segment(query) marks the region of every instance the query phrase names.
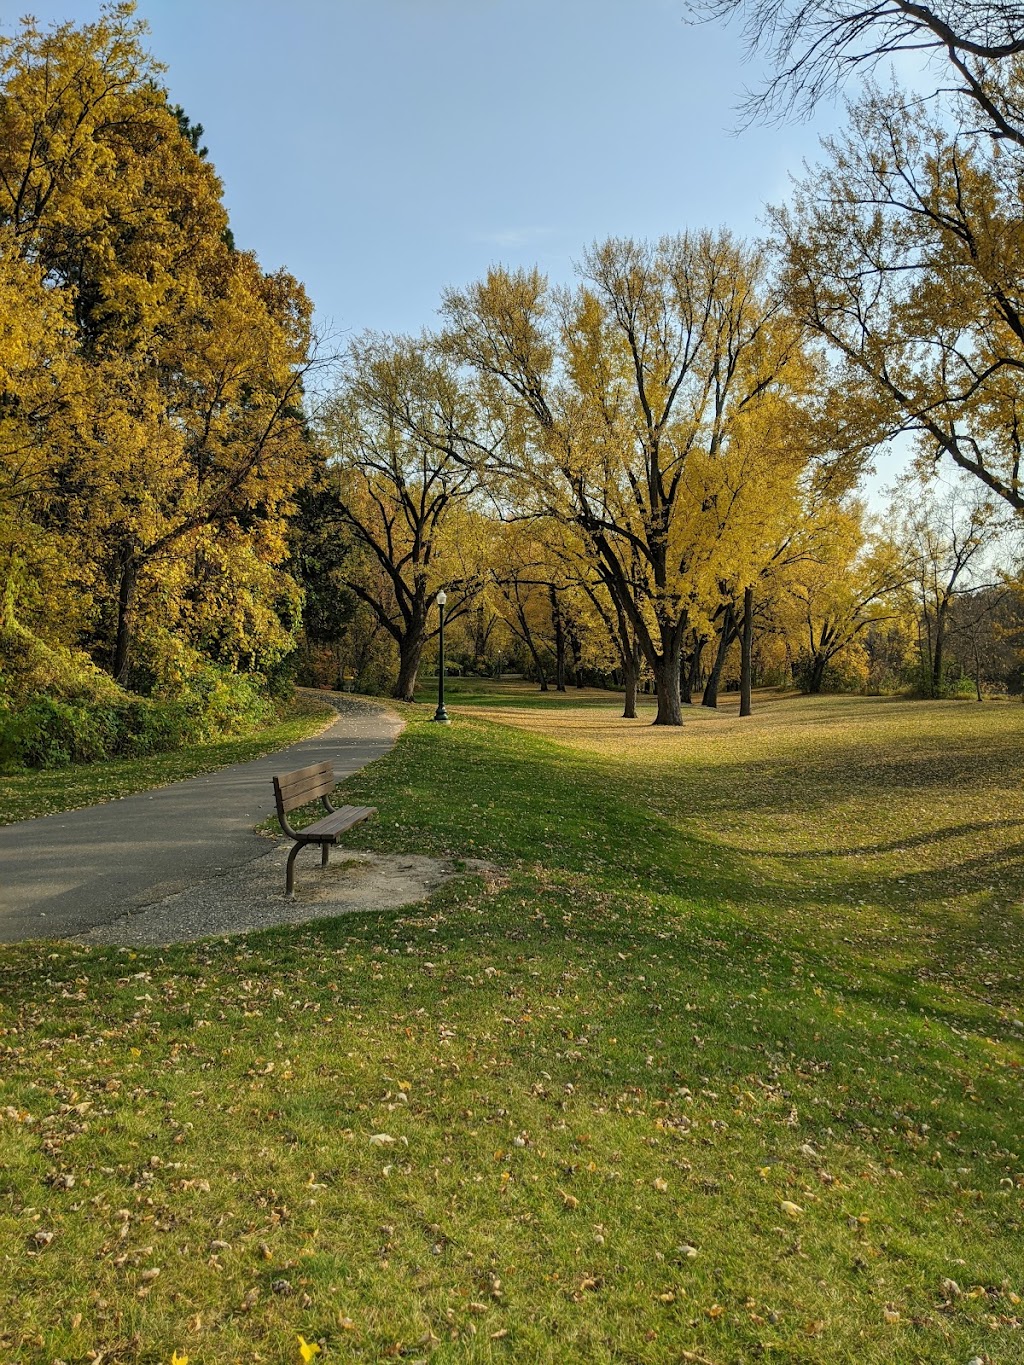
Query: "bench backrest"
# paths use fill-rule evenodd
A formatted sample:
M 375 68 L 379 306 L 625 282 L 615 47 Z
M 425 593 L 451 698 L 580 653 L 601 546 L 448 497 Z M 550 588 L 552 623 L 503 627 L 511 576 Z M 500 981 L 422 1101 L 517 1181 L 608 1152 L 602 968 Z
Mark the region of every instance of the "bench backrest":
M 273 780 L 279 817 L 316 799 L 331 795 L 335 785 L 331 763 L 318 763 L 286 774 L 274 776 Z

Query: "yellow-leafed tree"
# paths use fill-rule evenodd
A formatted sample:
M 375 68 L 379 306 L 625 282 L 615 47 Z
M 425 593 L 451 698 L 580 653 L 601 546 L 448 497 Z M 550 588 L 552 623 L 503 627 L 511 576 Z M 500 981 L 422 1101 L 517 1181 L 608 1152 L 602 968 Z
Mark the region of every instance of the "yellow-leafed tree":
M 551 291 L 539 273 L 492 270 L 484 282 L 446 297 L 449 351 L 477 369 L 509 432 L 507 473 L 525 510 L 570 522 L 588 545 L 596 570 L 621 611 L 658 683 L 657 725 L 682 723 L 679 677 L 683 642 L 692 618 L 713 610 L 721 581 L 732 575 L 743 587 L 755 579 L 764 545 L 776 538 L 776 508 L 785 510 L 809 453 L 804 443 L 779 437 L 796 430 L 790 411 L 807 385 L 808 367 L 800 333 L 772 298 L 762 256 L 724 234 L 697 233 L 646 244 L 616 239 L 590 249 L 581 264 L 582 286 L 573 293 Z
M 217 177 L 184 114 L 169 105 L 132 4 L 112 4 L 94 23 L 41 30 L 29 20 L 0 45 L 0 331 L 10 340 L 0 372 L 0 547 L 9 603 L 45 635 L 62 619 L 121 682 L 129 678 L 134 663 L 157 678 L 184 649 L 248 667 L 284 650 L 297 591 L 285 575 L 285 520 L 292 492 L 308 475 L 312 455 L 302 416 L 303 380 L 311 360 L 310 304 L 288 273 L 265 274 L 252 255 L 234 249 Z M 34 564 L 31 594 L 10 587 L 26 557 Z

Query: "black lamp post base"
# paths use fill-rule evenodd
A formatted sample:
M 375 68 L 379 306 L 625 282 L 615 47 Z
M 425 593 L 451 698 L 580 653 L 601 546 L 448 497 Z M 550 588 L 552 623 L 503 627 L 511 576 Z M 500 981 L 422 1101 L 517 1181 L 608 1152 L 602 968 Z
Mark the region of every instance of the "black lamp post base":
M 451 722 L 443 704 L 437 707 L 435 715 L 431 718 L 433 722 L 444 724 L 450 724 Z

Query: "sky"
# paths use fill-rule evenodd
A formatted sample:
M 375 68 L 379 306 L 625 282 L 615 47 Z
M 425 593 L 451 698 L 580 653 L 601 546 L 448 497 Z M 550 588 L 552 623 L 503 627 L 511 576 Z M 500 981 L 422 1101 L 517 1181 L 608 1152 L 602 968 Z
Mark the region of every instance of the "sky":
M 744 62 L 741 36 L 735 29 L 688 24 L 682 0 L 140 0 L 138 12 L 151 26 L 150 50 L 165 66 L 170 96 L 205 130 L 203 140 L 221 178 L 237 244 L 255 251 L 268 271 L 284 265 L 307 285 L 321 328 L 339 343 L 366 330 L 417 333 L 436 324 L 442 292 L 478 279 L 491 264 L 538 266 L 555 282 L 571 282 L 574 263 L 590 243 L 616 234 L 650 239 L 691 228 L 726 226 L 743 237 L 762 232 L 765 206 L 787 197 L 790 175 L 818 156 L 818 138 L 842 125 L 842 110 L 819 106 L 812 123 L 738 129 L 737 105 L 746 86 L 758 84 L 759 66 Z M 20 11 L 30 10 L 41 24 L 95 19 L 99 0 L 0 0 L 0 30 L 10 32 Z
M 165 64 L 170 97 L 206 129 L 203 140 L 220 175 L 237 243 L 256 252 L 267 270 L 285 266 L 306 283 L 323 323 L 336 332 L 416 332 L 434 323 L 443 289 L 476 280 L 493 263 L 538 265 L 555 281 L 571 280 L 573 264 L 588 244 L 614 234 L 650 238 L 692 227 L 727 225 L 742 236 L 757 233 L 764 205 L 787 195 L 787 172 L 816 151 L 818 134 L 837 122 L 834 110 L 820 110 L 813 127 L 753 128 L 736 135 L 735 103 L 758 69 L 744 64 L 738 32 L 686 23 L 682 0 L 141 0 L 137 12 L 151 25 L 151 52 Z M 20 0 L 0 0 L 0 28 L 10 33 L 16 14 L 28 9 L 41 22 L 95 19 L 99 0 Z

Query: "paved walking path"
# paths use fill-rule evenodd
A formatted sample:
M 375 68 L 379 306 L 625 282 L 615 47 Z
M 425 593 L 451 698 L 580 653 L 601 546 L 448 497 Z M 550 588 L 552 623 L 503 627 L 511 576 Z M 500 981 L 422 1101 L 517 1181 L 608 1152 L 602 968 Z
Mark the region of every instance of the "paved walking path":
M 341 713 L 337 722 L 319 735 L 262 758 L 104 804 L 0 827 L 0 942 L 65 937 L 82 933 L 236 870 L 267 852 L 267 841 L 254 833 L 254 826 L 275 812 L 271 774 L 329 760 L 339 782 L 392 748 L 403 722 L 383 708 L 335 694 L 324 695 Z

